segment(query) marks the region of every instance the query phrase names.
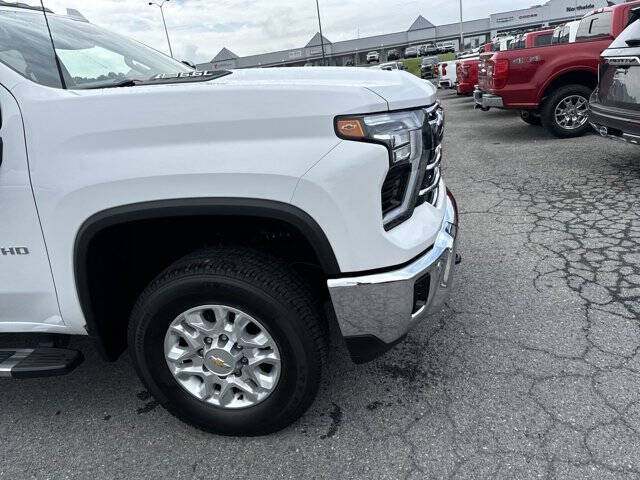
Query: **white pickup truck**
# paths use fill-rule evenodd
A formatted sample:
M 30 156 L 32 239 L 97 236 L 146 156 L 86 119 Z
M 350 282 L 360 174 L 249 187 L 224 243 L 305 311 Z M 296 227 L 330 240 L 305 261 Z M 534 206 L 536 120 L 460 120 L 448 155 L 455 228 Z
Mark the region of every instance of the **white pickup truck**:
M 0 350 L 0 376 L 22 378 L 65 374 L 82 361 L 82 353 L 63 347 L 69 335 L 89 335 L 106 360 L 115 360 L 127 349 L 144 385 L 164 407 L 181 419 L 204 430 L 225 434 L 263 434 L 283 428 L 304 413 L 318 390 L 332 322 L 339 329 L 355 362 L 368 362 L 393 346 L 447 297 L 456 261 L 457 207 L 441 176 L 444 115 L 431 85 L 407 73 L 348 68 L 280 69 L 198 72 L 151 49 L 77 19 L 27 8 L 2 6 L 0 10 L 0 334 L 28 333 L 38 342 L 32 347 Z

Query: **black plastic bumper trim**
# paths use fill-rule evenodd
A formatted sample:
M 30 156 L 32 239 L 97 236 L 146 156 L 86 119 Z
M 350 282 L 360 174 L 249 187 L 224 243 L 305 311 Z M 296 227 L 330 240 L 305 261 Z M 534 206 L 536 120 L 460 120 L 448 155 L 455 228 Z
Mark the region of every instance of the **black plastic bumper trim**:
M 345 337 L 344 339 L 352 360 L 356 364 L 362 364 L 370 362 L 380 357 L 405 340 L 406 335 L 391 343 L 386 343 L 372 335 Z

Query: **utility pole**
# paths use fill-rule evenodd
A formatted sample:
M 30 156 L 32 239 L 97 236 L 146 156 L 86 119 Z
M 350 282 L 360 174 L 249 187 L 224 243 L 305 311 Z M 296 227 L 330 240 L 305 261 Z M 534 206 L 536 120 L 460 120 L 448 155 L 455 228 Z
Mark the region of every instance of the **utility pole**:
M 159 3 L 153 2 L 149 2 L 150 7 L 151 6 L 155 5 L 155 6 L 159 7 L 161 14 L 165 32 L 168 45 L 169 49 L 170 56 L 173 58 L 174 57 L 170 40 L 167 27 L 165 18 L 163 10 L 163 5 L 171 0 L 163 0 Z
M 463 0 L 459 0 L 460 16 L 460 51 L 464 51 L 464 42 L 463 21 Z
M 319 0 L 316 0 L 319 28 L 320 40 L 322 52 L 323 65 L 326 66 L 326 60 L 324 44 L 324 39 L 322 31 L 322 27 L 320 11 L 319 6 Z

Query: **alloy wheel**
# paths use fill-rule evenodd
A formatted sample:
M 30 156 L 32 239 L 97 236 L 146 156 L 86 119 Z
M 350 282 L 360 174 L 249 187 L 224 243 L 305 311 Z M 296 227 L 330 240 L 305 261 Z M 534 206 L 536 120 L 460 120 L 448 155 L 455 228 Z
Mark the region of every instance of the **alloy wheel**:
M 171 323 L 165 337 L 164 348 L 166 362 L 176 381 L 186 390 L 201 401 L 226 409 L 235 409 L 251 407 L 264 401 L 276 389 L 281 371 L 281 359 L 278 347 L 273 337 L 259 321 L 238 309 L 223 305 L 207 305 L 191 309 L 181 314 Z
M 557 124 L 562 128 L 568 130 L 575 130 L 584 126 L 588 120 L 588 100 L 584 97 L 580 95 L 572 95 L 562 99 L 555 108 L 555 119 Z

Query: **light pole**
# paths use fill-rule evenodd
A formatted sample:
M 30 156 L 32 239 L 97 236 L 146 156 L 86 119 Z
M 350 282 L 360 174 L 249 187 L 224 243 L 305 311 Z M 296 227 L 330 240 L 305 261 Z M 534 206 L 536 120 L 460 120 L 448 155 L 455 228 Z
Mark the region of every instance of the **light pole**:
M 326 66 L 326 61 L 324 44 L 324 40 L 322 30 L 321 18 L 319 6 L 319 0 L 316 0 L 318 18 L 319 26 L 320 40 L 322 53 L 323 65 Z
M 464 49 L 464 42 L 463 21 L 463 5 L 462 0 L 459 1 L 460 11 L 460 51 L 462 52 Z
M 155 6 L 159 7 L 161 14 L 164 27 L 167 41 L 169 49 L 170 55 L 173 59 L 173 53 L 169 36 L 167 27 L 163 10 L 163 5 L 171 0 L 163 0 L 159 3 L 153 2 L 149 2 L 150 7 L 151 6 L 155 5 Z

